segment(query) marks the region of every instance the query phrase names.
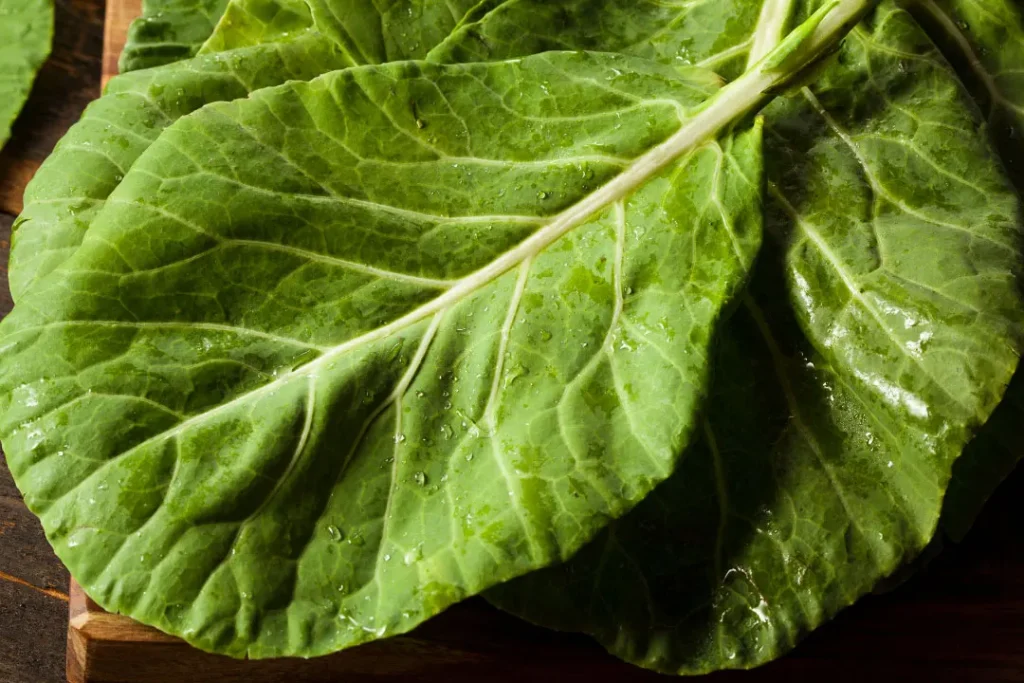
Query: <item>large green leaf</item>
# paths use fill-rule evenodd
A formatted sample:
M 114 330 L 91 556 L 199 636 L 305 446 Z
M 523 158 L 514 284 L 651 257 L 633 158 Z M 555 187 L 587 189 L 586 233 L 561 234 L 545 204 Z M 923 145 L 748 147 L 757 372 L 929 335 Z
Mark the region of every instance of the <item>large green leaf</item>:
M 315 30 L 308 5 L 302 0 L 231 0 L 213 33 L 200 49 L 200 53 L 219 52 L 258 45 L 297 39 Z
M 735 78 L 743 71 L 754 36 L 754 29 L 763 4 L 762 0 L 700 0 L 682 3 L 647 0 L 628 2 L 621 0 L 518 0 L 514 2 L 493 2 L 486 12 L 474 13 L 443 42 L 430 52 L 428 58 L 440 62 L 491 61 L 561 49 L 588 49 L 629 53 L 674 64 L 698 64 L 712 69 L 728 78 Z
M 957 79 L 909 16 L 889 5 L 852 33 L 832 66 L 807 90 L 766 110 L 766 173 L 776 208 L 770 226 L 776 248 L 763 254 L 746 309 L 731 326 L 719 360 L 704 441 L 669 482 L 565 565 L 530 575 L 488 593 L 497 604 L 540 624 L 591 633 L 615 654 L 640 665 L 677 674 L 756 665 L 772 659 L 918 554 L 934 536 L 952 466 L 967 442 L 994 409 L 1016 365 L 1021 304 L 1015 281 L 1021 266 L 1017 204 Z
M 514 3 L 509 0 L 408 0 L 381 3 L 374 0 L 308 0 L 314 22 L 318 30 L 339 43 L 355 63 L 372 64 L 411 58 L 421 58 L 461 24 L 489 11 L 493 7 Z
M 1024 62 L 1024 22 L 1018 5 L 1007 0 L 915 0 L 906 3 L 910 11 L 921 21 L 974 96 L 986 118 L 993 141 L 1019 191 L 1024 190 L 1024 167 L 1020 164 L 1024 149 Z M 943 528 L 955 541 L 964 537 L 989 496 L 1024 456 L 1024 448 L 1018 434 L 1024 415 L 1024 374 L 1019 370 L 1003 403 L 984 430 L 956 464 L 943 515 Z
M 1021 136 L 1024 125 L 1024 24 L 1019 3 L 1014 0 L 902 0 L 904 4 L 922 24 L 950 62 L 959 72 L 964 83 L 970 89 L 990 126 L 1006 163 L 1019 186 L 1024 179 L 1024 168 L 1020 168 L 1020 154 L 1024 147 Z
M 411 62 L 336 71 L 312 81 L 259 90 L 244 100 L 207 106 L 171 125 L 141 154 L 93 220 L 82 246 L 68 261 L 27 290 L 1 328 L 2 437 L 12 473 L 61 558 L 96 601 L 207 648 L 237 656 L 315 655 L 408 629 L 465 595 L 568 556 L 667 476 L 695 430 L 695 414 L 706 387 L 711 339 L 724 307 L 743 283 L 760 236 L 760 130 L 708 142 L 716 132 L 763 99 L 757 86 L 725 89 L 701 107 L 718 82 L 708 71 L 675 69 L 621 56 L 562 53 L 497 64 L 443 67 Z
M 311 34 L 296 41 L 274 45 L 257 46 L 196 58 L 154 69 L 122 75 L 110 81 L 105 95 L 87 108 L 81 121 L 71 128 L 25 189 L 25 208 L 15 224 L 9 268 L 9 283 L 13 298 L 18 301 L 33 283 L 67 260 L 78 248 L 89 226 L 134 163 L 164 129 L 183 116 L 211 102 L 241 98 L 255 91 L 294 79 L 307 80 L 350 63 L 327 39 Z
M 94 216 L 134 162 L 162 130 L 180 117 L 209 103 L 244 97 L 253 91 L 292 80 L 306 80 L 355 63 L 341 45 L 335 45 L 312 26 L 312 18 L 303 0 L 236 0 L 228 5 L 224 19 L 196 58 L 141 74 L 125 74 L 111 81 L 105 96 L 88 108 L 81 122 L 72 128 L 37 173 L 25 192 L 25 208 L 15 226 L 9 271 L 11 293 L 16 302 L 34 281 L 47 274 L 75 252 Z M 414 42 L 403 58 L 421 56 L 432 44 Z M 383 14 L 376 20 L 383 26 Z
M 0 148 L 10 136 L 10 129 L 28 96 L 38 70 L 50 53 L 53 31 L 53 0 L 0 0 Z
M 143 13 L 130 25 L 125 47 L 118 61 L 121 73 L 167 64 L 193 57 L 213 32 L 229 0 L 143 0 Z

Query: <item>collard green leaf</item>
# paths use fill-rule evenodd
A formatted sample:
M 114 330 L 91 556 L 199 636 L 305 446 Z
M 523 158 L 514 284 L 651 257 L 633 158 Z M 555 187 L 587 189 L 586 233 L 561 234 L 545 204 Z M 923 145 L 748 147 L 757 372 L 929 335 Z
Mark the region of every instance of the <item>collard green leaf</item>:
M 143 0 L 143 14 L 130 25 L 126 43 L 119 60 L 119 68 L 122 73 L 168 64 L 193 57 L 213 32 L 229 0 Z
M 1016 204 L 955 80 L 908 16 L 888 6 L 855 34 L 812 88 L 769 110 L 768 154 L 773 241 L 746 302 L 714 347 L 718 371 L 704 426 L 696 419 L 715 331 L 757 248 L 760 159 L 757 129 L 702 147 L 622 201 L 604 205 L 524 265 L 490 268 L 543 232 L 666 133 L 671 101 L 693 106 L 712 84 L 679 66 L 698 62 L 734 79 L 820 2 L 628 3 L 600 0 L 376 4 L 340 1 L 233 0 L 199 59 L 117 82 L 42 171 L 15 242 L 19 310 L 3 327 L 4 438 L 15 474 L 66 562 L 100 602 L 208 648 L 237 655 L 318 654 L 407 629 L 456 599 L 566 556 L 665 477 L 695 430 L 705 435 L 672 478 L 563 568 L 538 572 L 491 593 L 502 604 L 541 623 L 594 633 L 616 654 L 656 669 L 688 672 L 757 664 L 775 656 L 916 554 L 932 535 L 953 460 L 995 405 L 1016 361 L 1019 257 Z M 405 63 L 336 73 L 308 83 L 261 89 L 350 65 L 426 56 L 437 62 L 498 61 L 550 49 L 606 49 L 660 60 L 672 69 L 609 56 L 557 55 L 489 66 L 441 67 Z M 803 73 L 803 43 L 780 67 Z M 170 124 L 204 105 L 253 92 L 251 101 L 212 106 Z M 992 420 L 1012 423 L 1011 403 Z
M 986 119 L 993 142 L 1019 191 L 1024 190 L 1024 169 L 1019 165 L 1024 146 L 1020 132 L 1024 129 L 1024 24 L 1019 6 L 1005 0 L 994 0 L 982 3 L 971 0 L 923 0 L 905 3 L 907 7 L 929 32 L 975 98 Z M 1012 470 L 1024 455 L 1017 433 L 1024 414 L 1024 377 L 1019 370 L 1007 392 L 1007 396 L 984 430 L 957 461 L 943 511 L 943 527 L 947 535 L 956 540 L 962 539 L 992 492 Z
M 715 76 L 612 55 L 558 53 L 494 64 L 444 67 L 412 62 L 335 71 L 309 82 L 260 89 L 244 100 L 207 106 L 169 126 L 138 158 L 92 222 L 82 246 L 67 262 L 27 290 L 0 330 L 4 446 L 12 473 L 62 559 L 97 602 L 210 649 L 239 656 L 316 655 L 409 629 L 465 595 L 568 556 L 667 477 L 695 430 L 695 414 L 707 382 L 709 344 L 724 307 L 742 284 L 760 241 L 760 129 L 704 143 L 731 119 L 715 107 L 740 97 L 758 101 L 757 88 L 715 92 Z
M 213 33 L 200 49 L 201 53 L 218 52 L 297 39 L 314 30 L 313 21 L 308 5 L 302 0 L 231 0 Z
M 316 35 L 279 45 L 256 46 L 218 54 L 203 56 L 155 69 L 119 76 L 109 83 L 106 94 L 88 107 L 81 121 L 72 127 L 31 181 L 25 192 L 25 208 L 15 225 L 9 268 L 9 288 L 17 302 L 33 283 L 67 260 L 78 248 L 91 222 L 105 205 L 105 201 L 137 159 L 165 128 L 181 117 L 211 102 L 243 98 L 249 93 L 294 79 L 307 80 L 350 63 L 328 40 Z
M 692 674 L 764 663 L 786 652 L 809 630 L 874 586 L 880 574 L 929 541 L 936 508 L 919 494 L 930 490 L 934 499 L 949 473 L 920 450 L 893 455 L 877 439 L 878 423 L 848 391 L 840 377 L 811 350 L 783 305 L 765 309 L 751 299 L 735 314 L 717 347 L 716 372 L 700 445 L 687 454 L 674 476 L 562 568 L 545 570 L 490 591 L 488 597 L 502 607 L 545 625 L 590 633 L 619 657 L 657 671 Z M 784 291 L 766 267 L 753 284 L 768 302 L 786 300 Z M 900 458 L 899 462 L 879 460 L 878 455 Z
M 38 70 L 50 53 L 53 31 L 53 0 L 0 0 L 0 148 L 10 136 L 10 129 L 28 96 Z
M 669 482 L 565 565 L 532 574 L 487 593 L 497 604 L 538 624 L 591 633 L 616 655 L 660 672 L 689 673 L 757 665 L 775 657 L 914 557 L 933 537 L 954 461 L 997 404 L 1016 364 L 1021 305 L 1015 282 L 1021 267 L 1016 197 L 1003 176 L 958 81 L 908 15 L 887 4 L 854 32 L 813 88 L 766 110 L 766 172 L 775 210 L 769 226 L 774 248 L 763 254 L 747 307 L 730 326 L 720 354 L 703 445 L 688 456 Z
M 516 2 L 497 2 L 485 12 L 475 12 L 445 40 L 428 54 L 428 59 L 444 63 L 500 60 L 552 50 L 581 49 L 628 53 L 673 64 L 705 66 L 730 79 L 737 77 L 744 69 L 763 2 L 752 0 L 702 0 L 684 3 L 672 3 L 655 0 L 624 2 L 620 0 L 520 0 Z
M 1024 24 L 1019 4 L 1009 0 L 904 0 L 905 6 L 925 28 L 949 61 L 956 69 L 978 103 L 992 131 L 1005 163 L 1019 186 L 1024 182 L 1024 169 L 1019 168 L 1020 154 L 1024 147 L 1021 141 L 1024 118 Z
M 398 60 L 423 57 L 461 24 L 489 11 L 492 7 L 513 4 L 507 0 L 411 0 L 381 4 L 372 0 L 308 0 L 315 25 L 320 32 L 336 41 L 356 64 L 375 64 Z
M 224 18 L 196 58 L 136 77 L 124 75 L 110 83 L 108 94 L 92 105 L 39 170 L 25 192 L 25 208 L 15 227 L 9 271 L 10 289 L 16 302 L 34 281 L 47 274 L 75 252 L 95 215 L 134 161 L 159 133 L 178 118 L 209 103 L 243 97 L 253 91 L 292 80 L 308 80 L 328 72 L 366 61 L 353 62 L 350 51 L 334 44 L 315 28 L 304 0 L 236 0 L 228 5 Z M 425 53 L 433 44 L 416 40 L 402 44 Z M 360 16 L 339 5 L 335 9 L 342 15 L 370 17 L 368 5 Z M 380 26 L 390 26 L 387 13 L 377 13 L 375 21 Z M 400 49 L 392 40 L 392 52 Z M 402 57 L 417 56 L 412 51 Z

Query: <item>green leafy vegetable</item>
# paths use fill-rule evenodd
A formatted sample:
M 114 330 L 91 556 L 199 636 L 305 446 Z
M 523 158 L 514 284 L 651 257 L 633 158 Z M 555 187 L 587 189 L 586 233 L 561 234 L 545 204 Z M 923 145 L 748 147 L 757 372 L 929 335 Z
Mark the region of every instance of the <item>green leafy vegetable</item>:
M 982 3 L 971 0 L 923 0 L 907 3 L 908 8 L 927 28 L 978 102 L 986 119 L 994 143 L 1019 191 L 1024 189 L 1024 168 L 1020 164 L 1024 149 L 1021 134 L 1024 127 L 1024 23 L 1018 6 L 1006 0 L 994 0 Z M 1024 377 L 1019 370 L 1004 401 L 982 433 L 957 462 L 945 503 L 942 526 L 955 541 L 963 538 L 992 491 L 1012 471 L 1024 454 L 1017 432 L 1024 416 Z
M 444 41 L 429 53 L 429 59 L 440 62 L 466 62 L 499 60 L 539 53 L 547 50 L 580 49 L 621 52 L 675 64 L 697 64 L 714 70 L 730 80 L 743 73 L 762 3 L 749 0 L 726 0 L 718 2 L 668 3 L 658 0 L 565 0 L 557 2 L 542 0 L 519 0 L 514 2 L 493 2 L 486 12 L 476 13 L 465 21 Z
M 119 60 L 119 68 L 122 73 L 171 63 L 194 56 L 212 33 L 226 7 L 228 0 L 143 0 L 143 14 L 130 25 L 126 44 Z
M 10 136 L 10 129 L 28 96 L 37 72 L 50 53 L 53 31 L 53 9 L 52 0 L 0 0 L 0 148 Z
M 138 158 L 91 224 L 83 245 L 66 263 L 30 288 L 3 325 L 4 444 L 13 473 L 62 558 L 97 601 L 209 648 L 237 655 L 319 654 L 409 628 L 453 602 L 501 580 L 566 557 L 665 478 L 694 430 L 694 413 L 705 386 L 710 338 L 724 305 L 741 285 L 760 240 L 759 130 L 703 144 L 732 119 L 734 91 L 722 91 L 700 110 L 716 79 L 617 56 L 556 54 L 493 65 L 443 67 L 412 63 L 336 71 L 316 80 L 259 90 L 246 100 L 204 108 L 172 125 Z
M 231 0 L 226 7 L 224 14 L 213 33 L 201 48 L 200 52 L 219 52 L 241 48 L 299 39 L 308 33 L 315 33 L 309 8 L 303 0 Z
M 14 475 L 62 558 L 96 600 L 211 650 L 255 657 L 320 654 L 407 630 L 461 598 L 478 592 L 540 624 L 592 633 L 616 655 L 650 668 L 679 674 L 752 666 L 769 660 L 919 555 L 940 522 L 961 530 L 1016 457 L 1012 432 L 1022 404 L 1013 396 L 996 409 L 1018 360 L 1022 308 L 1019 203 L 960 80 L 932 44 L 937 43 L 1003 134 L 1012 130 L 1020 16 L 1012 5 L 961 0 L 881 5 L 865 0 L 804 1 L 506 0 L 465 1 L 231 0 L 221 18 L 153 57 L 188 60 L 118 78 L 55 151 L 30 187 L 15 236 L 10 279 L 19 306 L 0 327 L 0 430 Z
M 723 350 L 702 446 L 662 488 L 563 567 L 539 572 L 489 592 L 499 605 L 540 624 L 591 633 L 620 658 L 665 672 L 686 673 L 752 666 L 779 656 L 805 634 L 917 556 L 934 535 L 953 461 L 995 406 L 1017 362 L 1015 327 L 1022 315 L 1015 279 L 1019 272 L 1017 202 L 987 147 L 956 79 L 907 15 L 889 6 L 855 31 L 813 89 L 767 109 L 766 172 L 776 208 L 769 232 L 782 250 L 763 254 L 746 309 L 729 328 L 734 341 Z M 987 379 L 968 391 L 962 380 Z M 752 395 L 767 406 L 751 406 Z
M 1011 0 L 905 0 L 905 5 L 926 28 L 973 94 L 993 131 L 999 148 L 1005 152 L 1003 158 L 1020 186 L 1022 170 L 1018 168 L 1022 146 L 1020 138 L 1024 115 L 1024 26 L 1019 5 Z
M 155 69 L 122 75 L 109 82 L 106 95 L 88 107 L 81 121 L 70 130 L 25 189 L 25 208 L 14 227 L 9 270 L 10 289 L 16 302 L 32 284 L 65 261 L 77 250 L 88 228 L 128 170 L 164 129 L 181 117 L 209 103 L 245 97 L 249 93 L 294 79 L 303 81 L 351 64 L 330 42 L 315 34 L 285 44 L 257 46 L 209 55 Z
M 422 57 L 462 23 L 486 12 L 493 7 L 511 4 L 508 0 L 410 0 L 385 4 L 383 8 L 373 0 L 308 0 L 317 29 L 341 44 L 353 61 L 362 64 L 374 64 L 397 60 Z

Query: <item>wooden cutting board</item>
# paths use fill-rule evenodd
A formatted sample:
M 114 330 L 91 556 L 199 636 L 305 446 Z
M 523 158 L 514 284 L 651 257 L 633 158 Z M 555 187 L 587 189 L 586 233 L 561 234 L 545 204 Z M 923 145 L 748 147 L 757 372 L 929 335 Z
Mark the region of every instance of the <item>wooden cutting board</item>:
M 105 19 L 101 85 L 105 87 L 110 78 L 118 74 L 118 60 L 126 41 L 128 29 L 132 21 L 140 15 L 142 10 L 142 0 L 107 0 Z
M 620 682 L 670 680 L 619 662 L 587 638 L 531 627 L 475 599 L 456 606 L 411 633 L 314 660 L 241 661 L 200 652 L 180 640 L 124 617 L 104 612 L 72 580 L 67 648 L 67 672 L 69 683 L 250 683 L 354 681 L 555 681 Z M 875 680 L 980 681 L 1024 681 L 1024 552 L 1018 504 L 1024 494 L 1024 473 L 1019 472 L 997 497 L 966 543 L 938 560 L 932 569 L 889 596 L 868 598 L 813 635 L 791 655 L 753 672 L 731 672 L 712 675 L 710 681 L 854 681 Z M 115 74 L 130 21 L 140 13 L 141 0 L 107 0 L 103 63 L 103 83 Z

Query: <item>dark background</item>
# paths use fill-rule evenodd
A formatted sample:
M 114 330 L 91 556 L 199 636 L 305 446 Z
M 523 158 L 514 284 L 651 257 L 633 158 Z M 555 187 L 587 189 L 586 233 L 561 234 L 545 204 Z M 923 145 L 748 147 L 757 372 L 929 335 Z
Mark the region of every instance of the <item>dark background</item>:
M 790 656 L 752 673 L 712 676 L 710 681 L 827 680 L 996 681 L 1024 681 L 1024 515 L 1020 514 L 1024 488 L 1024 470 L 1019 469 L 996 494 L 963 544 L 946 549 L 918 575 L 888 594 L 868 597 L 814 634 Z M 64 680 L 64 666 L 68 575 L 45 541 L 39 522 L 27 511 L 5 465 L 0 458 L 0 683 L 58 683 Z M 11 225 L 20 208 L 24 186 L 64 132 L 99 93 L 103 34 L 103 4 L 101 0 L 57 0 L 55 44 L 52 56 L 41 70 L 29 101 L 15 125 L 10 141 L 0 155 L 0 317 L 11 309 L 6 273 Z M 624 671 L 609 661 L 609 681 Z M 607 657 L 595 648 L 594 657 Z

